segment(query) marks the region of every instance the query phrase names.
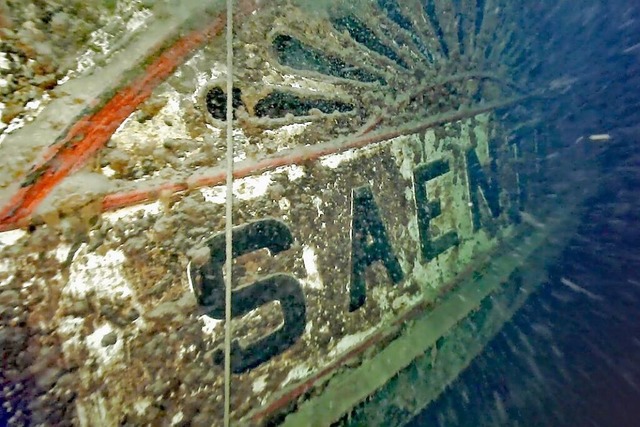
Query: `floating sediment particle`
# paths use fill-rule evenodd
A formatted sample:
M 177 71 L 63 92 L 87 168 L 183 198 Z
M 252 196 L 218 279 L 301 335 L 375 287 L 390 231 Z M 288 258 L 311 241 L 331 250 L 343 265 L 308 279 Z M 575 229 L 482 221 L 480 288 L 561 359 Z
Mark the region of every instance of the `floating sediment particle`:
M 595 134 L 589 136 L 589 140 L 594 141 L 607 141 L 611 139 L 611 136 L 608 134 Z

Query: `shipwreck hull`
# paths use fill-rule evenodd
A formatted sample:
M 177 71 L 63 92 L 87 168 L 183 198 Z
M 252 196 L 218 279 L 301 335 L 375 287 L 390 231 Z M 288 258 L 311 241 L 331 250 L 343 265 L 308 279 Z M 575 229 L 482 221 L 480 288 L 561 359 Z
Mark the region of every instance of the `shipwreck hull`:
M 546 87 L 527 85 L 527 71 L 537 65 L 522 53 L 531 41 L 517 30 L 523 19 L 513 2 L 480 2 L 363 2 L 350 5 L 339 2 L 317 9 L 284 2 L 237 1 L 233 105 L 235 156 L 233 220 L 234 265 L 231 412 L 234 425 L 305 425 L 405 423 L 461 372 L 544 279 L 535 272 L 554 258 L 577 223 L 577 208 L 590 190 L 572 188 L 572 174 L 564 165 L 569 156 L 585 165 L 592 160 L 587 146 L 562 141 L 530 112 L 564 86 L 562 81 Z M 85 425 L 222 425 L 223 400 L 225 161 L 224 7 L 183 3 L 179 9 L 150 10 L 145 25 L 123 38 L 100 62 L 60 85 L 31 122 L 4 137 L 0 153 L 17 161 L 7 165 L 0 190 L 2 242 L 0 263 L 5 399 L 16 424 L 24 420 Z

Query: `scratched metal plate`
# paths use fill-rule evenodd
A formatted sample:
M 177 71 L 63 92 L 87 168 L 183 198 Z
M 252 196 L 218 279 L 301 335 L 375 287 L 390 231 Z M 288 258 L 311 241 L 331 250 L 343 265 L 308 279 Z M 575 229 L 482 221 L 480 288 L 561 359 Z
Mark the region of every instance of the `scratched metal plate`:
M 409 21 L 418 1 L 394 9 L 394 2 L 357 4 L 359 13 L 341 2 L 320 10 L 278 5 L 247 14 L 237 30 L 234 104 L 236 119 L 236 173 L 234 211 L 236 254 L 234 261 L 234 331 L 232 405 L 234 419 L 255 423 L 289 407 L 302 394 L 340 369 L 347 358 L 375 356 L 407 314 L 432 303 L 455 284 L 456 278 L 510 235 L 520 199 L 518 164 L 509 131 L 518 119 L 493 112 L 529 96 L 501 70 L 489 73 L 471 65 L 499 58 L 506 45 L 485 53 L 498 23 L 507 22 L 514 9 L 493 10 L 497 2 L 487 2 L 485 15 L 474 15 L 471 2 L 459 3 L 469 31 L 459 33 L 447 2 L 436 2 L 436 9 L 416 15 L 424 20 Z M 63 180 L 33 212 L 31 230 L 3 233 L 0 286 L 19 292 L 27 335 L 38 336 L 13 355 L 31 354 L 30 377 L 37 382 L 34 411 L 45 415 L 49 404 L 61 419 L 76 419 L 79 424 L 120 424 L 216 425 L 221 423 L 223 379 L 220 353 L 223 337 L 221 293 L 222 233 L 224 229 L 224 54 L 222 41 L 214 36 L 152 91 L 149 97 L 117 127 L 93 164 Z

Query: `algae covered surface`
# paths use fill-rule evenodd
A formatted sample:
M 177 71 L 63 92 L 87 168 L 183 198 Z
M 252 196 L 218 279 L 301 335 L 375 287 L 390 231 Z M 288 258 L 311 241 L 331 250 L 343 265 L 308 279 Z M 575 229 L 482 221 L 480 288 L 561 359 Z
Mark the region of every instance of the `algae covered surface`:
M 55 0 L 23 1 L 5 0 L 0 3 L 0 90 L 2 110 L 0 132 L 11 131 L 33 115 L 43 102 L 56 95 L 54 89 L 67 79 L 93 68 L 100 64 L 115 46 L 117 40 L 136 30 L 150 14 L 149 8 L 154 2 L 130 0 L 59 1 Z

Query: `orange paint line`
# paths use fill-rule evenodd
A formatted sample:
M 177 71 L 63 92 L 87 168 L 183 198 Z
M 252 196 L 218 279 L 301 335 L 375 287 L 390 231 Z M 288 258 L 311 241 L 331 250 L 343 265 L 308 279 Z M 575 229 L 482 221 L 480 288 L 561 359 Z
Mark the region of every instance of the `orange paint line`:
M 36 176 L 33 183 L 28 179 L 19 190 L 0 211 L 0 228 L 7 229 L 12 224 L 20 223 L 32 214 L 34 210 L 55 187 L 67 176 L 83 167 L 92 156 L 103 147 L 123 121 L 144 101 L 150 96 L 154 88 L 168 78 L 175 69 L 187 59 L 190 54 L 207 40 L 221 32 L 225 24 L 224 15 L 219 15 L 213 22 L 203 29 L 196 30 L 183 37 L 164 51 L 147 67 L 142 75 L 119 91 L 98 111 L 82 118 L 72 126 L 63 139 L 47 151 L 44 162 L 32 168 L 30 175 Z

